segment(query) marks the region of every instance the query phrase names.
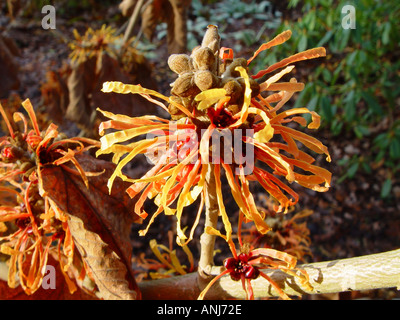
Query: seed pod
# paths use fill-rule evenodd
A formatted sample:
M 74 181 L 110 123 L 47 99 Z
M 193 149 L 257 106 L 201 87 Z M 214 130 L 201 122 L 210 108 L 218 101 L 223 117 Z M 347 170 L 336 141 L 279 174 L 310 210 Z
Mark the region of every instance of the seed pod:
M 251 97 L 252 95 L 252 98 L 257 96 L 260 92 L 260 86 L 256 80 L 249 78 L 249 80 L 250 88 L 252 92 Z M 243 78 L 238 78 L 237 80 L 243 89 L 244 91 L 245 86 L 245 82 Z
M 214 25 L 209 25 L 202 42 L 201 47 L 206 47 L 210 48 L 213 53 L 215 53 L 219 51 L 220 45 L 220 37 L 218 33 L 218 27 Z
M 240 66 L 246 69 L 247 71 L 247 60 L 243 58 L 236 58 L 238 59 L 234 59 L 230 65 L 229 65 L 227 69 L 230 71 L 230 75 L 233 77 L 240 77 L 240 73 L 234 69 L 239 66 Z
M 177 74 L 181 74 L 185 72 L 189 72 L 191 68 L 190 69 L 190 65 L 189 61 L 190 57 L 188 55 L 184 54 L 172 54 L 168 59 L 168 64 L 171 70 Z
M 192 97 L 185 97 L 171 96 L 171 100 L 172 100 L 177 103 L 183 106 L 188 110 L 191 112 L 193 111 L 193 107 L 192 103 L 193 99 Z M 179 109 L 175 107 L 180 112 L 182 113 Z
M 168 105 L 168 111 L 171 115 L 171 119 L 175 121 L 181 118 L 185 117 L 185 114 L 178 109 L 177 107 L 172 104 Z
M 252 91 L 252 96 L 251 94 L 252 98 L 253 98 L 259 95 L 260 93 L 260 87 L 259 83 L 255 80 L 250 78 L 249 80 L 250 84 L 250 87 Z
M 214 66 L 215 61 L 215 57 L 213 52 L 212 52 L 210 48 L 206 47 L 201 47 L 196 50 L 193 50 L 191 57 L 192 57 L 193 61 L 193 65 L 195 69 L 200 70 L 212 70 Z
M 181 105 L 182 105 L 191 112 L 193 111 L 193 108 L 190 103 L 192 99 L 185 97 L 171 96 L 170 99 L 175 102 Z M 168 110 L 171 115 L 172 120 L 177 120 L 183 117 L 187 116 L 179 109 L 173 104 L 169 104 L 168 106 Z
M 21 171 L 26 171 L 33 167 L 34 165 L 35 164 L 30 161 L 25 161 L 27 162 L 22 163 L 19 168 L 20 168 Z
M 226 90 L 227 94 L 227 95 L 231 96 L 231 98 L 230 102 L 233 103 L 237 101 L 243 94 L 243 89 L 239 82 L 232 78 L 232 79 L 225 83 L 223 87 Z
M 195 70 L 194 66 L 194 62 L 192 58 L 193 57 L 189 57 L 188 63 L 189 65 L 189 71 L 193 71 Z
M 232 62 L 234 60 L 230 59 L 225 59 L 225 61 L 224 62 L 220 61 L 219 68 L 219 73 L 220 75 L 224 74 L 224 73 L 228 67 Z
M 187 72 L 185 73 L 180 75 L 174 83 L 171 92 L 174 95 L 185 97 L 193 95 L 195 91 L 199 92 L 199 89 L 195 87 L 194 80 L 194 76 L 193 72 Z
M 217 86 L 218 82 L 218 80 L 217 76 L 212 73 L 211 71 L 205 70 L 201 70 L 196 72 L 194 77 L 194 81 L 197 87 L 202 91 L 204 91 L 212 88 Z

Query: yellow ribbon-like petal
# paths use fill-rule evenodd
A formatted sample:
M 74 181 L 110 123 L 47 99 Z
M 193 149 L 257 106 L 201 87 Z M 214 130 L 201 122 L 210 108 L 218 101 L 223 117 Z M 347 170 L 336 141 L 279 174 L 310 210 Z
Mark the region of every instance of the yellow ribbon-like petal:
M 198 110 L 204 110 L 208 108 L 216 103 L 222 98 L 226 97 L 226 90 L 222 88 L 213 88 L 215 89 L 210 89 L 202 92 L 197 95 L 196 94 L 195 101 L 199 102 L 198 106 L 197 107 Z

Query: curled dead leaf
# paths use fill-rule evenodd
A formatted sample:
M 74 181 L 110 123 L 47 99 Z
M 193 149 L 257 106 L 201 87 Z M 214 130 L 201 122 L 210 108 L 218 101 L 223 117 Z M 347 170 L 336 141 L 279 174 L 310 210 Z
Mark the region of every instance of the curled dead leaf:
M 105 172 L 101 175 L 88 175 L 89 189 L 85 185 L 81 177 L 72 173 L 59 166 L 46 166 L 42 169 L 43 183 L 43 189 L 49 198 L 54 201 L 59 208 L 69 215 L 68 224 L 75 243 L 93 278 L 100 292 L 100 296 L 104 299 L 123 299 L 132 300 L 140 298 L 140 293 L 131 268 L 131 257 L 132 249 L 129 237 L 131 224 L 139 219 L 128 210 L 132 205 L 132 201 L 125 192 L 126 186 L 122 181 L 116 182 L 110 195 L 107 186 L 107 181 L 116 167 L 111 163 L 84 155 L 76 156 L 79 163 L 85 172 Z

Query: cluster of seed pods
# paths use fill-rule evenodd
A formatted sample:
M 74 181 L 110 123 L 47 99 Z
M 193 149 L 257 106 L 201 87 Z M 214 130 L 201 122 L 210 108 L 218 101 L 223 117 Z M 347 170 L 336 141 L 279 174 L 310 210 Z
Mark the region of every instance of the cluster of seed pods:
M 226 90 L 226 95 L 230 97 L 228 105 L 226 109 L 229 114 L 233 115 L 240 111 L 243 101 L 245 86 L 245 81 L 235 69 L 236 67 L 240 66 L 247 70 L 247 60 L 243 58 L 229 59 L 222 59 L 220 56 L 220 37 L 216 26 L 210 25 L 204 37 L 201 45 L 193 49 L 191 55 L 183 54 L 174 54 L 169 57 L 168 62 L 169 68 L 179 76 L 171 85 L 172 100 L 186 107 L 191 113 L 195 107 L 197 103 L 194 98 L 200 92 L 215 88 L 222 88 Z M 185 115 L 171 104 L 168 109 L 174 120 L 181 118 Z M 259 84 L 254 80 L 250 78 L 250 85 L 252 92 L 252 97 L 257 96 L 260 91 Z

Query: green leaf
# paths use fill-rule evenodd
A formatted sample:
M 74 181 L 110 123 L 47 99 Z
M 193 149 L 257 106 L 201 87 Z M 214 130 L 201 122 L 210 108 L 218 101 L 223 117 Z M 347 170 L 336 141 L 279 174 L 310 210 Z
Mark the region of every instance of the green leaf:
M 363 91 L 361 94 L 362 97 L 366 102 L 371 109 L 374 114 L 382 116 L 383 114 L 383 110 L 382 108 L 375 97 L 373 95 L 366 91 Z
M 318 43 L 316 47 L 318 47 L 322 46 L 329 41 L 333 34 L 333 31 L 329 31 L 325 33 L 324 37 L 322 37 L 322 38 Z
M 354 127 L 354 131 L 356 135 L 359 139 L 361 139 L 365 136 L 368 136 L 370 133 L 369 128 L 365 126 L 359 125 L 358 125 Z
M 368 174 L 371 174 L 372 173 L 372 169 L 368 162 L 363 161 L 361 165 L 362 165 L 362 169 Z
M 339 51 L 343 51 L 346 47 L 348 43 L 352 29 L 343 30 L 342 28 L 343 31 L 341 35 L 340 42 L 338 49 Z
M 307 108 L 311 111 L 314 111 L 318 103 L 319 97 L 319 95 L 315 95 L 307 104 Z
M 389 177 L 388 179 L 386 179 L 382 186 L 381 193 L 381 198 L 387 198 L 389 195 L 391 191 L 392 187 L 392 181 Z
M 366 61 L 367 63 L 368 58 L 367 53 L 365 51 L 361 50 L 359 50 L 358 53 L 359 53 L 357 59 L 358 63 L 365 66 Z
M 355 162 L 357 163 L 352 164 L 349 168 L 347 172 L 347 176 L 352 179 L 358 170 L 359 166 L 359 162 Z
M 383 149 L 388 147 L 389 143 L 388 134 L 386 133 L 381 133 L 374 139 L 373 143 L 379 147 L 379 148 Z
M 306 50 L 307 46 L 307 38 L 306 34 L 302 34 L 299 40 L 298 46 L 298 50 L 299 52 L 304 51 Z
M 382 34 L 382 44 L 385 45 L 389 44 L 390 40 L 390 35 L 391 25 L 389 21 L 385 23 L 384 26 Z
M 322 70 L 322 74 L 323 78 L 326 83 L 330 83 L 332 79 L 332 73 L 328 70 L 330 69 L 324 68 Z
M 346 173 L 338 179 L 337 183 L 342 183 L 345 179 L 349 178 L 352 179 L 356 173 L 358 169 L 359 165 L 359 162 L 355 162 L 348 168 Z M 349 161 L 348 159 L 343 159 L 340 161 L 338 161 L 338 164 L 342 166 L 347 166 L 347 165 Z
M 321 106 L 324 116 L 325 119 L 329 122 L 331 121 L 333 117 L 332 108 L 331 104 L 327 96 L 322 96 L 321 99 Z
M 307 23 L 308 29 L 308 31 L 313 31 L 315 27 L 316 21 L 316 10 L 311 10 L 308 14 L 309 18 Z
M 389 151 L 390 157 L 396 159 L 400 158 L 400 141 L 398 139 L 394 138 L 390 143 L 389 147 Z
M 381 161 L 384 157 L 386 152 L 385 151 L 384 149 L 381 149 L 378 153 L 375 159 L 376 164 L 377 163 Z
M 345 116 L 346 121 L 350 122 L 354 120 L 356 113 L 356 106 L 354 98 L 354 91 L 351 91 L 351 92 L 347 98 L 346 99 L 347 101 L 344 106 Z
M 331 130 L 332 134 L 336 136 L 340 134 L 342 130 L 343 126 L 343 121 L 339 120 L 341 119 L 334 118 L 331 124 Z
M 352 65 L 354 61 L 357 57 L 357 55 L 360 53 L 358 52 L 360 51 L 356 50 L 352 52 L 346 57 L 346 64 L 348 65 Z

